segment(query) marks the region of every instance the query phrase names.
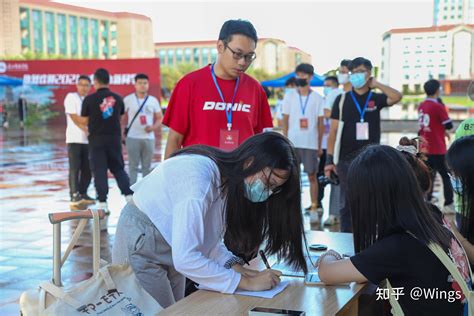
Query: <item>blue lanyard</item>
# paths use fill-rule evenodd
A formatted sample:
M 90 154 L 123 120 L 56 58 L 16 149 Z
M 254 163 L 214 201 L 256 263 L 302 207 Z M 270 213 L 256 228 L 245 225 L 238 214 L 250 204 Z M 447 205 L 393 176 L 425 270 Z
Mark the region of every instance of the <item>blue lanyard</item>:
M 224 103 L 226 108 L 225 108 L 227 120 L 227 127 L 229 131 L 231 130 L 232 126 L 232 108 L 234 105 L 235 98 L 238 90 L 240 78 L 240 75 L 237 79 L 236 84 L 234 89 L 234 93 L 232 98 L 231 105 L 228 109 L 227 107 L 227 103 L 226 103 L 222 92 L 217 81 L 217 79 L 214 70 L 214 64 L 212 64 L 211 67 L 211 74 L 217 90 L 220 96 L 223 103 Z
M 364 116 L 369 102 L 372 95 L 372 91 L 370 91 L 366 101 L 363 109 L 361 109 L 360 105 L 356 99 L 354 95 L 353 91 L 350 91 L 351 96 L 360 114 L 360 122 L 364 122 Z
M 139 100 L 137 95 L 135 94 L 137 102 L 137 104 L 139 107 L 139 112 L 141 113 L 143 112 L 143 108 L 148 99 L 149 95 L 148 94 L 141 105 L 140 106 Z
M 310 90 L 305 101 L 304 107 L 303 105 L 302 98 L 300 93 L 298 93 L 299 96 L 300 106 L 303 116 L 305 115 L 305 111 L 310 97 L 311 91 L 312 90 Z

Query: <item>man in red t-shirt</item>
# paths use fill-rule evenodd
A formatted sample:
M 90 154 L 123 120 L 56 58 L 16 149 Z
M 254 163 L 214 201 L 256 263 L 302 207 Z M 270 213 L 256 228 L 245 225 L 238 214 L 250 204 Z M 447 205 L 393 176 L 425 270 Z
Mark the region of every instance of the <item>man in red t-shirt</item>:
M 232 150 L 248 138 L 272 126 L 272 119 L 268 102 L 265 92 L 259 82 L 244 73 L 256 57 L 255 51 L 258 38 L 255 30 L 251 22 L 240 20 L 230 20 L 223 23 L 217 44 L 218 56 L 216 64 L 206 66 L 183 77 L 177 84 L 172 94 L 162 123 L 170 128 L 165 154 L 165 159 L 180 148 L 196 144 L 201 144 L 213 146 L 226 150 Z
M 438 80 L 431 79 L 424 84 L 424 89 L 427 95 L 427 99 L 420 104 L 418 109 L 419 117 L 419 125 L 420 127 L 419 134 L 424 140 L 421 145 L 421 151 L 428 156 L 427 165 L 431 168 L 432 180 L 432 184 L 437 171 L 439 172 L 443 180 L 444 196 L 445 201 L 444 205 L 443 212 L 448 213 L 454 213 L 453 194 L 451 184 L 446 165 L 445 158 L 446 151 L 445 132 L 453 127 L 452 122 L 448 116 L 445 106 L 441 103 L 439 98 L 440 90 L 440 84 Z M 431 189 L 427 199 L 431 201 L 433 188 Z

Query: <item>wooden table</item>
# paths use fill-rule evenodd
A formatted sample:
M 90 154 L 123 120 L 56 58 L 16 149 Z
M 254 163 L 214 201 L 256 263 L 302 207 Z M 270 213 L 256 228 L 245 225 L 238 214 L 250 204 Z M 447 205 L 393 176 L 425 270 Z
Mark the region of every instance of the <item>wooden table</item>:
M 293 278 L 285 277 L 281 279 L 290 281 L 290 285 L 282 292 L 272 299 L 268 299 L 236 295 L 223 294 L 210 291 L 199 290 L 159 313 L 160 316 L 169 315 L 247 315 L 249 310 L 255 307 L 266 307 L 299 310 L 304 310 L 307 315 L 357 315 L 358 305 L 358 298 L 365 285 L 353 283 L 340 286 L 324 286 L 320 285 L 310 286 L 305 286 L 303 278 Z M 315 231 L 307 232 L 308 244 L 315 243 L 325 244 L 330 248 L 342 253 L 353 253 L 353 241 L 352 234 Z M 311 251 L 311 255 L 319 253 Z

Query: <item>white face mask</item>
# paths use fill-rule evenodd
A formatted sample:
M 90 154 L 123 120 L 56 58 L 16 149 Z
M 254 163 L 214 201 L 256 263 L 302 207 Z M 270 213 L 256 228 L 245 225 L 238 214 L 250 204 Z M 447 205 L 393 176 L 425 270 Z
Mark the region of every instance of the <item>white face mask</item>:
M 337 74 L 338 81 L 340 84 L 344 84 L 348 82 L 349 82 L 349 74 L 345 73 L 339 73 L 341 74 Z

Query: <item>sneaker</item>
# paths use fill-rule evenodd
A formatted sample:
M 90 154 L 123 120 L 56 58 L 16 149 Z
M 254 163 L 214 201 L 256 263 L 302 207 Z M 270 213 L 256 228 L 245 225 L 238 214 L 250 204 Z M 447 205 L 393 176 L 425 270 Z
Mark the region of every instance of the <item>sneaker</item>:
M 305 214 L 307 215 L 311 213 L 311 211 L 316 209 L 317 207 L 317 205 L 313 203 L 311 205 L 305 208 Z
M 323 215 L 324 211 L 322 207 L 318 207 L 316 210 L 316 211 L 319 215 L 321 218 Z
M 456 212 L 455 213 L 455 208 L 454 203 L 450 203 L 452 204 L 446 205 L 444 206 L 442 210 L 442 213 L 445 214 L 455 214 Z
M 71 198 L 70 205 L 71 206 L 78 206 L 81 202 L 82 201 L 81 197 L 79 193 L 74 193 Z
M 328 219 L 324 222 L 324 226 L 333 226 L 337 224 L 339 224 L 340 221 L 338 216 L 334 215 L 329 215 Z
M 129 195 L 125 195 L 126 202 L 128 203 L 133 201 L 133 195 L 131 194 Z
M 310 217 L 310 224 L 320 224 L 320 217 L 319 213 L 315 211 L 311 211 L 309 215 Z
M 86 194 L 81 194 L 80 197 L 81 197 L 81 201 L 82 203 L 90 205 L 91 204 L 95 204 L 95 199 L 91 197 Z

